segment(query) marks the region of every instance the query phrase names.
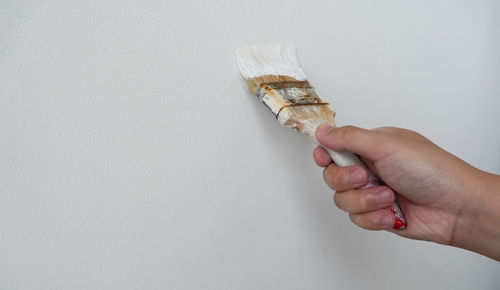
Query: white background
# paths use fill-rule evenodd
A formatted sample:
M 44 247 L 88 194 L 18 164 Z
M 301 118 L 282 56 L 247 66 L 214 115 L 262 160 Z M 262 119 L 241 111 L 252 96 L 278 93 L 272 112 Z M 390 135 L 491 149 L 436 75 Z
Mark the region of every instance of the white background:
M 451 152 L 483 170 L 500 173 L 500 9 L 499 1 L 277 1 L 205 1 L 201 0 L 131 1 L 30 1 L 2 0 L 0 4 L 0 289 L 499 289 L 500 263 L 464 250 L 400 238 L 385 232 L 366 232 L 352 225 L 345 214 L 333 206 L 332 193 L 322 181 L 322 170 L 312 163 L 312 145 L 297 133 L 281 128 L 267 109 L 245 90 L 234 64 L 233 49 L 239 45 L 278 42 L 297 46 L 304 69 L 322 96 L 336 108 L 338 123 L 372 128 L 388 124 L 417 130 Z

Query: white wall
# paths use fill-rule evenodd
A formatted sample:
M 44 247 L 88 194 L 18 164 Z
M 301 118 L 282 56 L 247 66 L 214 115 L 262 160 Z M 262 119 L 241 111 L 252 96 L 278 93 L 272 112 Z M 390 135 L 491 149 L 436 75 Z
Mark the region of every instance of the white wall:
M 366 232 L 351 225 L 346 215 L 332 205 L 331 195 L 311 157 L 313 146 L 293 132 L 281 128 L 270 113 L 242 87 L 231 52 L 235 46 L 265 42 L 279 42 L 295 45 L 311 81 L 338 112 L 337 122 L 372 128 L 388 124 L 417 130 L 458 156 L 483 169 L 500 174 L 500 6 L 498 1 L 297 1 L 198 1 L 178 0 L 156 1 L 26 1 L 4 0 L 0 2 L 0 289 L 389 289 L 498 289 L 500 264 L 474 253 L 428 243 L 403 239 L 385 232 Z

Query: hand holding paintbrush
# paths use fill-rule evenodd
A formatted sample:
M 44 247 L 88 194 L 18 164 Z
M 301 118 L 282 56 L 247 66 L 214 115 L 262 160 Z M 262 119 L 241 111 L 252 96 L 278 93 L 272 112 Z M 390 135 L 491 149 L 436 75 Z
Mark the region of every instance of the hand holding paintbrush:
M 314 151 L 314 158 L 318 165 L 325 167 L 324 178 L 328 185 L 336 191 L 334 199 L 337 206 L 350 214 L 351 220 L 360 227 L 373 230 L 388 229 L 401 236 L 465 248 L 500 260 L 500 176 L 480 171 L 440 148 L 418 133 L 408 130 L 389 127 L 367 130 L 350 126 L 337 128 L 334 122 L 334 113 L 310 85 L 298 63 L 294 48 L 289 47 L 269 46 L 258 46 L 235 50 L 239 68 L 249 88 L 267 107 L 283 126 L 293 128 L 321 146 Z M 399 201 L 409 222 L 408 227 L 397 202 L 389 205 L 396 197 Z M 369 166 L 365 164 L 351 151 L 363 156 Z M 383 185 L 375 176 L 379 176 L 388 186 Z M 349 174 L 355 172 L 362 174 Z
M 302 69 L 299 65 L 294 47 L 266 46 L 257 46 L 253 47 L 236 49 L 236 57 L 239 69 L 248 87 L 267 107 L 276 117 L 281 125 L 295 129 L 309 138 L 314 142 L 318 144 L 314 134 L 317 128 L 322 125 L 334 126 L 334 113 L 324 101 L 318 95 L 307 79 Z M 382 184 L 376 178 L 356 155 L 346 151 L 335 151 L 325 148 L 337 166 L 349 166 L 358 165 L 364 167 L 369 174 L 369 182 L 364 186 L 368 188 Z M 395 215 L 394 229 L 401 230 L 406 227 L 405 219 L 396 201 L 392 206 L 386 207 Z

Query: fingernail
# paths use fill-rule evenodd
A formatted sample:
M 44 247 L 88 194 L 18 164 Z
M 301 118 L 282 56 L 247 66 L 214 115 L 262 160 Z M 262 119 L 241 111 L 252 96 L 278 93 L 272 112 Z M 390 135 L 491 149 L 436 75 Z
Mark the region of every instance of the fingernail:
M 375 197 L 376 202 L 380 205 L 390 205 L 393 201 L 393 195 L 391 191 L 387 189 L 376 194 Z
M 363 170 L 358 168 L 359 169 L 357 169 L 353 171 L 348 174 L 348 179 L 350 183 L 357 184 L 363 182 L 364 178 L 364 174 Z
M 394 217 L 389 215 L 384 215 L 381 219 L 381 226 L 385 228 L 388 227 L 392 227 L 394 223 Z
M 331 130 L 332 132 L 333 127 L 326 125 L 322 125 L 318 127 L 316 132 L 317 132 L 318 135 L 326 135 L 330 134 Z

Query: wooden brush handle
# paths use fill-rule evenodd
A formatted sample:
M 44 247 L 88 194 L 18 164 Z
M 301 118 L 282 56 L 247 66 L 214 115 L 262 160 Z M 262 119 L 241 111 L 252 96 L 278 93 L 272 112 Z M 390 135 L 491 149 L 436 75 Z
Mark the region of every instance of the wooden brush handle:
M 363 162 L 358 156 L 350 152 L 339 152 L 323 147 L 326 151 L 327 150 L 336 165 L 342 167 L 346 166 L 359 165 L 365 168 L 369 175 L 369 183 L 361 188 L 368 188 L 380 185 L 382 184 L 375 176 L 371 171 Z M 387 208 L 395 215 L 396 221 L 392 228 L 398 230 L 403 230 L 406 226 L 406 222 L 403 214 L 397 202 L 395 201 L 392 206 Z

